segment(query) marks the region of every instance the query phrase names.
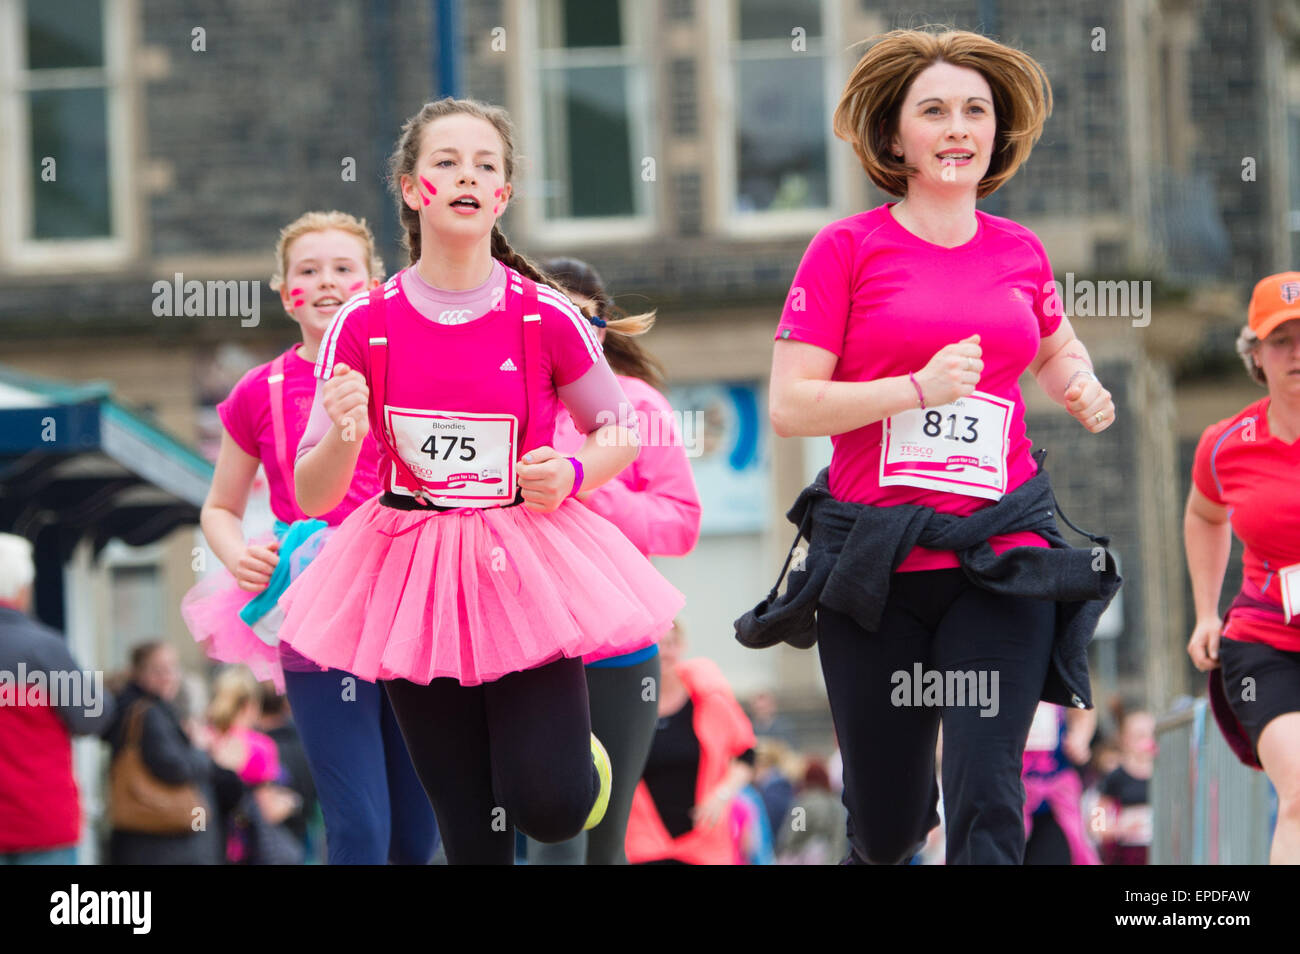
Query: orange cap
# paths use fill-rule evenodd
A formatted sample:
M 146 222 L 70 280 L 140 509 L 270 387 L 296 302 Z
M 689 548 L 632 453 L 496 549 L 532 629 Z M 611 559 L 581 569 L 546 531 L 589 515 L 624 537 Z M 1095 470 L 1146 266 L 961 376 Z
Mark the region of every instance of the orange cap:
M 1261 339 L 1265 338 L 1280 324 L 1293 319 L 1300 319 L 1300 272 L 1292 271 L 1268 276 L 1257 283 L 1252 294 L 1248 311 L 1249 328 Z

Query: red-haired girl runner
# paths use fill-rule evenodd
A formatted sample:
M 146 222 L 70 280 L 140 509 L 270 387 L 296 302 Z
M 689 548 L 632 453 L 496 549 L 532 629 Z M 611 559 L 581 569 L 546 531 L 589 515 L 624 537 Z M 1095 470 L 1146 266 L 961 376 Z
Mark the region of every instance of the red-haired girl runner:
M 297 465 L 298 500 L 308 513 L 327 511 L 345 494 L 365 433 L 375 433 L 386 453 L 385 494 L 359 506 L 280 601 L 287 614 L 281 638 L 309 658 L 384 682 L 453 863 L 511 863 L 515 826 L 542 842 L 561 841 L 600 821 L 610 792 L 608 759 L 591 734 L 582 655 L 597 651 L 628 652 L 649 646 L 685 601 L 613 525 L 569 497 L 607 482 L 636 457 L 636 431 L 597 420 L 629 421 L 633 416 L 585 316 L 510 245 L 495 224 L 510 200 L 514 157 L 511 125 L 506 111 L 463 99 L 429 103 L 406 124 L 390 166 L 413 265 L 335 316 L 315 368 L 322 380 Z M 566 459 L 549 446 L 561 400 L 588 436 L 578 453 Z
M 367 223 L 340 211 L 306 213 L 280 231 L 272 287 L 279 291 L 286 313 L 300 326 L 302 341 L 271 361 L 247 372 L 217 409 L 224 429 L 213 483 L 200 516 L 204 537 L 227 569 L 204 578 L 182 600 L 182 614 L 192 634 L 215 661 L 245 663 L 259 680 L 268 680 L 288 696 L 322 806 L 330 864 L 429 863 L 437 840 L 434 818 L 424 798 L 388 700 L 378 686 L 361 684 L 347 672 L 323 670 L 276 640 L 280 614 L 275 601 L 336 526 L 361 503 L 381 492 L 376 474 L 381 452 L 372 438 L 361 443 L 359 465 L 338 505 L 316 520 L 308 519 L 295 502 L 292 458 L 306 426 L 315 383 L 312 368 L 326 328 L 348 297 L 378 285 L 383 268 Z M 275 539 L 246 542 L 241 521 L 259 463 L 265 469 L 276 526 Z

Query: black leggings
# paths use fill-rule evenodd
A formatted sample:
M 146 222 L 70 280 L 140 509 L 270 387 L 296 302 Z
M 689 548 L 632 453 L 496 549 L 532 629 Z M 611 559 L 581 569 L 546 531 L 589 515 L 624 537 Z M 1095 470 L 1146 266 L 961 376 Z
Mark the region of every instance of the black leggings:
M 516 827 L 540 841 L 553 842 L 571 838 L 581 830 L 595 802 L 600 784 L 592 757 L 586 680 L 581 659 L 563 659 L 478 686 L 462 686 L 454 679 L 440 678 L 425 686 L 399 679 L 384 683 L 417 773 L 433 807 L 450 864 L 513 864 Z
M 564 843 L 549 845 L 530 840 L 528 847 L 528 864 L 549 865 L 607 865 L 626 864 L 625 839 L 633 799 L 653 743 L 658 720 L 657 693 L 661 672 L 659 655 L 625 667 L 587 667 L 586 672 L 593 732 L 605 747 L 610 759 L 613 783 L 609 805 L 603 820 L 596 828 Z M 657 689 L 647 693 L 647 679 Z
M 941 720 L 943 728 L 942 778 L 945 806 L 948 864 L 1022 864 L 1025 846 L 1021 776 L 1024 745 L 1047 673 L 1054 636 L 1055 604 L 1050 601 L 996 595 L 972 584 L 960 569 L 894 573 L 879 632 L 869 634 L 844 615 L 819 607 L 819 651 L 844 767 L 844 796 L 853 858 L 858 863 L 895 864 L 908 861 L 938 821 L 934 750 Z M 997 711 L 968 697 L 961 705 L 949 693 L 941 706 L 921 695 L 922 706 L 912 692 L 917 662 L 922 666 L 922 687 L 928 670 L 944 674 L 946 686 L 953 672 L 982 672 Z

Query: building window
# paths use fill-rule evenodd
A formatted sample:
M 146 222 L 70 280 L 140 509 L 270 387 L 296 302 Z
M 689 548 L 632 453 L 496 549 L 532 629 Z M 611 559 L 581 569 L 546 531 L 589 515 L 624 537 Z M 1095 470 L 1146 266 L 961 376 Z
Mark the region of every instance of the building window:
M 0 158 L 5 180 L 14 184 L 2 205 L 4 258 L 12 265 L 66 264 L 75 255 L 79 264 L 120 260 L 126 253 L 125 181 L 125 122 L 121 75 L 124 39 L 120 0 L 63 0 L 55 5 L 41 0 L 0 0 L 0 98 L 0 117 L 6 130 Z
M 837 47 L 830 30 L 834 20 L 834 0 L 728 0 L 716 8 L 726 19 L 713 25 L 725 48 L 718 60 L 726 65 L 717 78 L 720 94 L 718 155 L 721 163 L 719 221 L 734 230 L 804 229 L 822 223 L 835 204 L 836 184 L 840 177 L 832 147 L 831 112 L 845 76 L 839 75 L 839 58 L 830 54 Z
M 642 44 L 653 26 L 644 20 L 652 6 L 624 0 L 544 0 L 519 5 L 522 18 L 536 17 L 524 34 L 538 37 L 533 70 L 529 70 L 527 136 L 520 152 L 541 156 L 532 169 L 532 209 L 543 236 L 565 241 L 577 236 L 616 237 L 621 231 L 630 237 L 648 234 L 653 228 L 651 202 L 659 172 L 650 142 L 651 88 Z

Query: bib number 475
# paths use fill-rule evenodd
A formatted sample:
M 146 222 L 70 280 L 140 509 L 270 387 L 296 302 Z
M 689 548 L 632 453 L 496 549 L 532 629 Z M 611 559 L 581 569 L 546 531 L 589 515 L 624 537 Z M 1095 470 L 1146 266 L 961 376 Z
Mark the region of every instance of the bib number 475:
M 474 445 L 474 437 L 450 435 L 430 435 L 419 449 L 433 460 L 449 460 L 458 447 L 462 450 L 457 460 L 466 461 L 472 461 L 476 456 Z M 438 441 L 443 441 L 444 449 L 440 451 Z

